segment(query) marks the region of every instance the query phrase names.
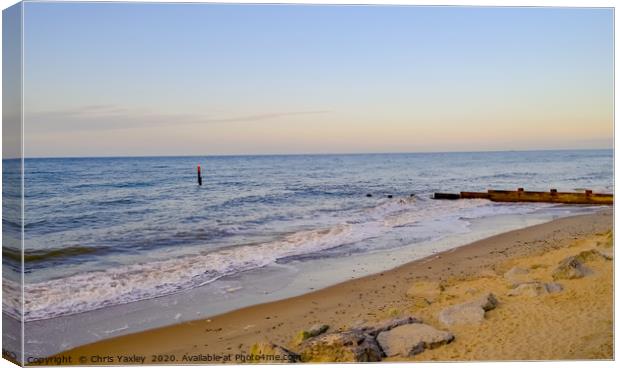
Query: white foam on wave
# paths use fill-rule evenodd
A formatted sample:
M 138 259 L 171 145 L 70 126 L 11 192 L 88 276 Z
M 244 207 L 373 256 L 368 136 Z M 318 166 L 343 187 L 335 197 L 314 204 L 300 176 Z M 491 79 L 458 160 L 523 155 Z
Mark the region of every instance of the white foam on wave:
M 271 242 L 237 246 L 165 260 L 122 266 L 101 271 L 94 271 L 32 284 L 25 285 L 25 320 L 31 321 L 78 313 L 118 304 L 156 297 L 181 291 L 207 284 L 224 276 L 269 265 L 282 258 L 310 254 L 380 236 L 397 227 L 419 224 L 437 236 L 456 231 L 465 231 L 468 223 L 464 218 L 474 218 L 506 213 L 532 211 L 534 207 L 497 206 L 481 201 L 438 201 L 419 203 L 412 199 L 400 200 L 396 199 L 384 202 L 373 208 L 364 211 L 353 221 L 322 229 L 300 231 Z M 16 305 L 9 308 L 9 312 L 15 312 Z M 422 231 L 414 228 L 410 231 Z
M 2 293 L 3 311 L 16 319 L 21 320 L 21 305 L 22 301 L 21 296 L 21 283 L 7 278 L 3 278 L 2 283 Z
M 316 252 L 359 239 L 361 235 L 353 233 L 351 225 L 344 224 L 327 229 L 297 232 L 280 240 L 256 245 L 249 245 L 227 248 L 212 252 L 153 262 L 120 267 L 104 271 L 97 271 L 79 274 L 25 286 L 25 320 L 35 320 L 76 313 L 99 308 L 168 294 L 209 283 L 223 276 L 268 265 L 280 258 Z

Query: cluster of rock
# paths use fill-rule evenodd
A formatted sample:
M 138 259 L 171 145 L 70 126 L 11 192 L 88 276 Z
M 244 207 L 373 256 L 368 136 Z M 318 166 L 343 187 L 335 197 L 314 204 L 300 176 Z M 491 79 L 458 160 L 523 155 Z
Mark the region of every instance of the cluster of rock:
M 600 260 L 612 260 L 613 256 L 607 252 L 596 249 L 592 249 L 583 251 L 576 255 L 568 257 L 562 260 L 554 271 L 552 275 L 555 280 L 560 279 L 570 279 L 581 278 L 592 273 L 592 271 L 584 264 L 588 262 Z
M 546 283 L 536 280 L 531 280 L 529 276 L 529 270 L 518 267 L 514 267 L 504 274 L 504 278 L 509 282 L 511 289 L 507 294 L 509 296 L 523 296 L 534 297 L 547 294 L 560 292 L 563 290 L 563 286 L 557 282 Z
M 585 266 L 583 261 L 577 256 L 571 256 L 562 260 L 553 272 L 552 276 L 554 280 L 568 279 L 572 279 L 581 278 L 591 273 L 591 270 Z
M 533 281 L 518 285 L 507 293 L 508 296 L 523 296 L 534 297 L 547 294 L 560 292 L 563 290 L 563 286 L 561 284 L 553 282 L 554 283 L 545 283 L 537 281 Z
M 407 317 L 388 320 L 377 325 L 360 327 L 340 332 L 326 333 L 329 327 L 325 325 L 315 326 L 310 329 L 299 334 L 299 336 L 311 336 L 299 342 L 297 352 L 270 343 L 262 344 L 260 350 L 283 353 L 298 358 L 294 361 L 311 362 L 376 362 L 381 360 L 385 357 L 398 356 L 412 356 L 420 353 L 427 349 L 432 349 L 454 340 L 454 335 L 447 331 L 439 330 L 414 317 Z
M 493 309 L 497 306 L 498 302 L 494 294 L 487 292 L 474 299 L 467 302 L 451 306 L 444 309 L 439 313 L 438 319 L 442 324 L 447 326 L 469 324 L 480 324 L 485 318 L 485 312 Z M 407 292 L 407 296 L 413 299 L 416 305 L 423 304 L 431 304 L 437 301 L 444 289 L 440 282 L 432 281 L 419 281 L 412 285 Z
M 439 321 L 445 325 L 479 324 L 485 319 L 485 313 L 497 307 L 498 302 L 493 293 L 486 293 L 481 296 L 473 300 L 463 303 L 451 306 L 444 309 L 439 313 Z
M 296 348 L 292 350 L 271 343 L 257 344 L 252 349 L 256 353 L 266 352 L 289 357 L 289 362 L 377 362 L 386 357 L 410 357 L 429 349 L 433 349 L 451 342 L 456 338 L 451 332 L 439 329 L 424 323 L 416 317 L 407 317 L 388 320 L 376 325 L 356 327 L 345 331 L 329 332 L 329 325 L 316 325 L 299 333 L 295 339 Z M 551 273 L 554 282 L 544 282 L 532 278 L 528 269 L 514 267 L 504 274 L 504 278 L 509 284 L 508 296 L 524 296 L 533 297 L 560 292 L 564 289 L 563 285 L 555 281 L 581 278 L 593 272 L 584 263 L 600 259 L 611 260 L 613 256 L 607 252 L 596 249 L 591 249 L 563 259 Z M 493 293 L 487 292 L 469 301 L 447 307 L 439 312 L 438 321 L 445 326 L 480 324 L 485 320 L 486 312 L 496 308 L 499 302 Z M 428 305 L 438 300 L 444 289 L 440 283 L 431 281 L 421 281 L 414 284 L 407 292 L 407 296 L 413 300 L 415 305 Z
M 269 343 L 255 345 L 252 350 L 256 352 L 266 352 L 292 357 L 290 362 L 377 362 L 386 357 L 410 357 L 429 349 L 433 349 L 452 342 L 456 337 L 449 331 L 441 330 L 423 322 L 418 318 L 409 315 L 409 317 L 392 319 L 373 325 L 355 327 L 345 331 L 329 332 L 329 325 L 317 325 L 298 333 L 294 340 L 296 348 L 290 349 Z M 445 326 L 465 324 L 479 324 L 484 320 L 486 312 L 495 308 L 499 302 L 492 293 L 486 293 L 468 302 L 444 308 L 439 315 L 439 321 Z M 437 300 L 443 289 L 437 282 L 424 281 L 414 284 L 407 294 L 410 297 L 429 304 Z
M 454 340 L 454 336 L 451 332 L 439 330 L 429 325 L 421 323 L 415 323 L 398 327 L 391 330 L 382 332 L 377 335 L 377 341 L 382 348 L 385 355 L 389 357 L 396 356 L 412 356 L 420 353 L 427 349 L 433 349 L 445 344 L 449 343 Z
M 596 249 L 590 249 L 562 259 L 550 274 L 554 281 L 577 279 L 590 275 L 593 271 L 585 265 L 588 262 L 602 260 L 612 260 L 612 255 L 604 251 Z M 529 270 L 518 267 L 514 267 L 504 274 L 504 278 L 511 284 L 511 290 L 506 294 L 509 296 L 522 296 L 535 297 L 548 294 L 561 292 L 564 288 L 562 284 L 555 282 L 546 283 L 538 280 L 533 280 L 529 278 Z
M 301 344 L 304 341 L 313 337 L 315 337 L 326 332 L 329 328 L 329 326 L 324 324 L 318 324 L 320 325 L 315 325 L 311 327 L 311 328 L 307 330 L 303 330 L 299 332 L 295 339 L 297 344 Z

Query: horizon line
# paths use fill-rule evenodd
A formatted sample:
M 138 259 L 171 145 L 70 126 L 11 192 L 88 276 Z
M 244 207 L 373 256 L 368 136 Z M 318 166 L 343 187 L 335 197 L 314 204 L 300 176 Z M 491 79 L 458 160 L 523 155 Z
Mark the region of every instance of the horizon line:
M 347 153 L 343 152 L 299 153 L 261 153 L 251 154 L 247 153 L 231 154 L 192 154 L 170 155 L 121 155 L 99 156 L 32 156 L 8 158 L 3 157 L 3 161 L 7 160 L 32 159 L 67 159 L 90 158 L 144 158 L 199 157 L 237 157 L 260 156 L 310 156 L 347 155 L 387 155 L 410 154 L 434 154 L 449 153 L 453 154 L 460 153 L 491 153 L 514 152 L 543 152 L 566 151 L 600 151 L 609 150 L 613 151 L 614 147 L 606 148 L 571 148 L 549 149 L 514 149 L 498 150 L 446 151 L 403 151 L 381 152 L 351 152 Z

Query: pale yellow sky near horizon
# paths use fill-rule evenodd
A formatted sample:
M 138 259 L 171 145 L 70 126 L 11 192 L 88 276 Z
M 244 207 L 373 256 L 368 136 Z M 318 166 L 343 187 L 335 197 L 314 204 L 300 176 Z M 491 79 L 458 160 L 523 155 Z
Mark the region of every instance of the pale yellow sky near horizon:
M 609 123 L 612 117 L 601 113 L 597 120 L 586 120 L 577 116 L 555 116 L 561 123 L 550 122 L 551 117 L 542 116 L 538 118 L 525 115 L 500 118 L 493 116 L 481 118 L 476 115 L 458 117 L 459 113 L 447 111 L 432 116 L 417 118 L 414 113 L 410 119 L 390 115 L 364 116 L 358 113 L 325 112 L 285 115 L 252 121 L 252 116 L 234 118 L 204 122 L 194 117 L 167 115 L 163 120 L 178 121 L 177 125 L 150 117 L 155 121 L 151 128 L 116 126 L 73 131 L 56 131 L 52 129 L 44 134 L 29 135 L 25 145 L 26 156 L 40 156 L 35 148 L 49 146 L 60 140 L 73 142 L 64 151 L 65 156 L 79 156 L 96 146 L 103 156 L 110 155 L 192 155 L 227 154 L 329 153 L 404 152 L 502 150 L 608 148 L 612 146 L 613 126 Z M 104 121 L 112 118 L 103 116 Z
M 446 7 L 397 7 L 170 5 L 75 4 L 27 3 L 24 21 L 24 152 L 27 157 L 252 154 L 476 151 L 503 150 L 611 148 L 613 144 L 613 11 L 602 9 Z M 6 103 L 3 124 L 19 125 L 17 98 Z M 5 68 L 19 70 L 18 62 L 6 56 Z M 10 126 L 3 135 L 8 143 L 11 133 Z

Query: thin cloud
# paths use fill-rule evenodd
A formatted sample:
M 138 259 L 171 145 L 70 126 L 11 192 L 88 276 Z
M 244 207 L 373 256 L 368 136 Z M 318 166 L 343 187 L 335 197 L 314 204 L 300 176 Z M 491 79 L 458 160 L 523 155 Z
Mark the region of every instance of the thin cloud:
M 131 109 L 121 106 L 120 105 L 90 105 L 69 109 L 41 111 L 26 115 L 26 124 L 41 131 L 66 131 L 107 130 L 175 125 L 173 126 L 186 125 L 249 122 L 284 118 L 294 116 L 325 114 L 331 112 L 327 110 L 293 111 L 263 113 L 246 115 L 228 116 L 221 116 L 179 113 L 157 113 L 153 111 L 141 109 Z
M 115 116 L 132 113 L 133 112 L 129 109 L 113 105 L 89 105 L 76 108 L 56 110 L 51 110 L 38 112 L 27 114 L 35 118 L 56 117 L 62 117 L 67 118 L 76 117 L 89 118 L 107 116 Z
M 226 118 L 207 118 L 202 121 L 204 122 L 210 123 L 223 122 L 230 122 L 253 121 L 257 121 L 276 118 L 299 115 L 325 114 L 331 112 L 326 110 L 319 110 L 315 111 L 306 111 L 292 112 L 272 113 L 252 115 L 232 117 Z

